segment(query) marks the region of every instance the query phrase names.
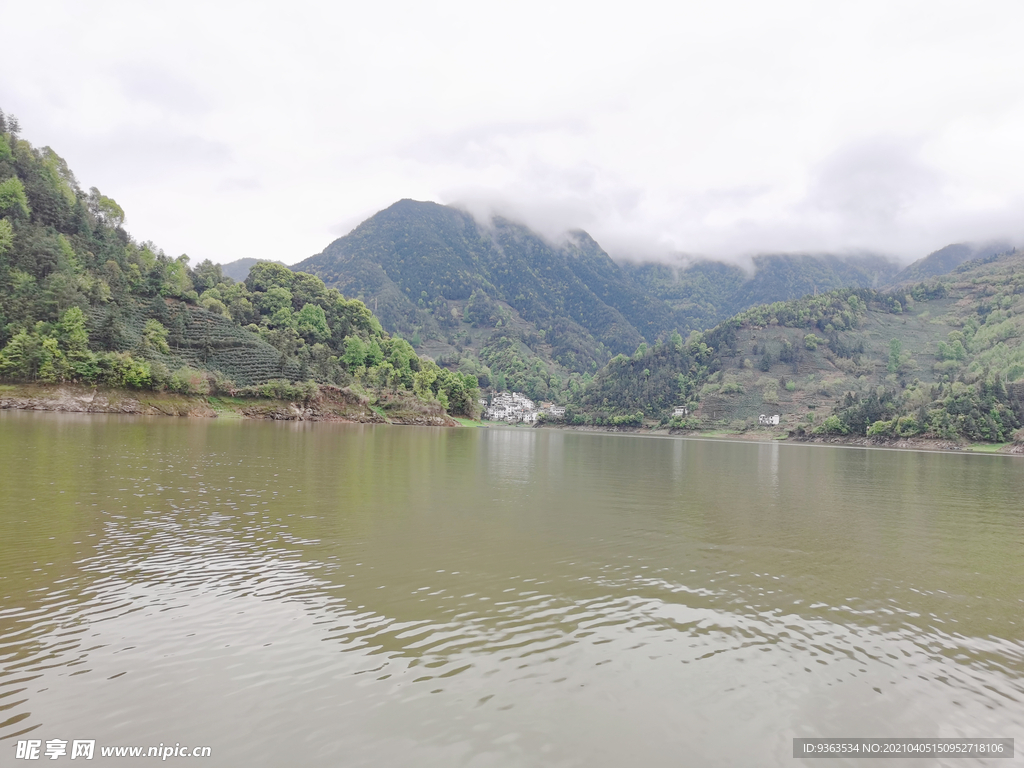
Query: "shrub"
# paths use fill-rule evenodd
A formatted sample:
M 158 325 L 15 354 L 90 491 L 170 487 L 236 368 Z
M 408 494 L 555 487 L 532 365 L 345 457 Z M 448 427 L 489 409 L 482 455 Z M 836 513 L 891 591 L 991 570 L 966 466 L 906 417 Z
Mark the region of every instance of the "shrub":
M 312 381 L 290 383 L 282 379 L 276 379 L 261 384 L 245 387 L 234 391 L 237 395 L 245 397 L 261 397 L 271 399 L 301 401 L 305 402 L 317 398 L 320 393 L 319 385 Z
M 172 374 L 168 387 L 173 391 L 182 394 L 194 396 L 207 395 L 210 391 L 210 381 L 203 372 L 187 367 L 181 367 Z
M 837 415 L 830 415 L 814 430 L 814 434 L 821 435 L 826 435 L 839 434 L 843 435 L 848 434 L 848 429 L 843 423 Z
M 97 361 L 99 365 L 99 377 L 103 384 L 114 387 L 126 387 L 138 389 L 149 388 L 151 384 L 151 374 L 149 364 L 143 361 L 135 361 L 129 353 L 119 352 L 111 352 L 99 356 Z
M 817 349 L 820 344 L 824 343 L 825 340 L 811 333 L 805 335 L 803 340 L 805 348 L 812 351 Z

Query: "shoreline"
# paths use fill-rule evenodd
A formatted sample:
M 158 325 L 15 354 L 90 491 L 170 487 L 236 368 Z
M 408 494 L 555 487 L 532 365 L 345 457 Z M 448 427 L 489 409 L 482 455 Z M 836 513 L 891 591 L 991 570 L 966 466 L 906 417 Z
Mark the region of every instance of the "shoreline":
M 306 402 L 258 398 L 242 398 L 218 395 L 192 396 L 175 393 L 63 384 L 0 384 L 0 410 L 46 411 L 68 413 L 271 420 L 457 427 L 459 423 L 439 408 L 406 398 L 396 398 L 372 405 L 366 397 L 347 389 L 321 386 L 321 396 Z
M 791 436 L 787 432 L 771 433 L 736 432 L 725 430 L 696 431 L 670 428 L 631 427 L 619 426 L 561 425 L 550 423 L 524 428 L 537 429 L 551 429 L 598 433 L 625 434 L 643 437 L 651 437 L 748 442 L 765 444 L 780 443 L 791 445 L 817 445 L 869 449 L 894 450 L 1015 456 L 1024 454 L 1024 444 L 1012 443 L 997 444 L 979 443 L 969 443 L 937 438 L 879 438 L 860 436 Z
M 858 436 L 793 436 L 785 432 L 773 433 L 735 432 L 727 430 L 700 431 L 639 426 L 562 425 L 551 422 L 529 426 L 453 417 L 434 407 L 406 398 L 397 398 L 372 406 L 366 397 L 347 389 L 322 387 L 320 396 L 307 402 L 214 395 L 192 396 L 174 393 L 87 386 L 72 384 L 33 384 L 0 384 L 0 410 L 41 411 L 67 413 L 324 422 L 468 428 L 545 429 L 651 437 L 801 445 L 818 445 L 855 448 L 997 455 L 1024 455 L 1024 444 L 975 444 L 935 438 L 878 438 Z

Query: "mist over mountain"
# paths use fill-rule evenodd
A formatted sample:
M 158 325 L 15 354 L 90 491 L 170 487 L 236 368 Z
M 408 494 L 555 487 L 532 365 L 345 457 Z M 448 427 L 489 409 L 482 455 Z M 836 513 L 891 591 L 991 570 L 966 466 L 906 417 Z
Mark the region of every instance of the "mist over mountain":
M 572 369 L 603 362 L 611 354 L 634 350 L 642 341 L 670 332 L 677 323 L 669 306 L 639 288 L 620 267 L 585 232 L 575 232 L 566 243 L 556 246 L 520 224 L 496 216 L 487 229 L 461 209 L 404 199 L 375 215 L 317 255 L 295 265 L 295 269 L 314 273 L 349 296 L 362 296 L 387 329 L 458 351 L 480 340 L 477 331 L 516 328 L 533 332 L 551 349 L 550 357 Z
M 293 270 L 279 263 L 242 258 L 223 268 L 207 260 L 191 267 L 186 256 L 171 258 L 150 242 L 137 243 L 123 228 L 124 210 L 95 187 L 84 193 L 65 161 L 49 148 L 35 149 L 0 115 L 0 378 L 15 382 L 76 383 L 198 395 L 213 393 L 313 399 L 322 385 L 359 388 L 353 408 L 373 399 L 394 418 L 421 419 L 444 412 L 475 414 L 479 387 L 514 390 L 567 404 L 576 423 L 619 426 L 670 420 L 683 403 L 690 416 L 685 426 L 742 425 L 777 405 L 791 429 L 818 432 L 817 416 L 831 397 L 843 395 L 822 427 L 826 434 L 937 435 L 944 438 L 1005 441 L 1024 423 L 1024 355 L 1021 351 L 1021 257 L 1004 243 L 949 245 L 904 268 L 878 255 L 768 254 L 753 258 L 751 268 L 711 261 L 618 263 L 584 230 L 554 240 L 502 215 L 484 221 L 459 208 L 405 199 L 379 212 Z
M 547 390 L 536 382 L 594 372 L 616 354 L 631 354 L 642 344 L 653 345 L 677 332 L 685 338 L 690 332 L 706 330 L 750 307 L 846 288 L 879 289 L 913 274 L 939 275 L 992 249 L 953 245 L 903 270 L 897 262 L 881 255 L 769 254 L 753 257 L 750 271 L 734 263 L 705 260 L 668 262 L 617 262 L 588 234 L 578 229 L 559 241 L 497 214 L 486 221 L 462 208 L 404 199 L 384 209 L 294 268 L 319 276 L 328 285 L 368 303 L 387 331 L 408 337 L 423 352 L 488 381 L 495 368 L 511 373 L 495 346 L 515 347 L 517 359 L 510 364 L 535 372 L 533 396 L 543 396 Z M 526 374 L 514 380 L 525 386 Z
M 912 263 L 898 273 L 891 281 L 895 284 L 918 282 L 928 278 L 947 274 L 966 262 L 988 258 L 1015 250 L 1007 241 L 994 241 L 980 245 L 965 243 L 951 244 L 928 255 Z
M 894 261 L 878 255 L 839 257 L 827 254 L 815 255 L 772 254 L 754 257 L 752 273 L 733 263 L 705 260 L 678 265 L 659 262 L 625 263 L 623 269 L 636 283 L 671 307 L 680 331 L 704 330 L 745 309 L 758 304 L 789 300 L 845 287 L 877 288 L 888 283 L 900 269 Z

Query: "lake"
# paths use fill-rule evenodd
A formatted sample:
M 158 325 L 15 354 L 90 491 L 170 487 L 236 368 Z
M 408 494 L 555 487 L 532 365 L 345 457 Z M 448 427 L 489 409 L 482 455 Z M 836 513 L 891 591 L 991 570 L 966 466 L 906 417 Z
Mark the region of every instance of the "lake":
M 213 754 L 197 764 L 223 766 L 791 766 L 793 737 L 1010 737 L 1024 739 L 1024 459 L 1009 457 L 645 437 L 529 429 L 458 429 L 186 419 L 154 419 L 3 412 L 0 420 L 0 755 L 27 739 L 96 740 L 96 765 L 130 763 L 98 754 L 104 745 L 206 745 Z M 886 765 L 968 765 L 979 761 L 891 760 Z M 854 761 L 806 760 L 807 765 L 854 765 Z

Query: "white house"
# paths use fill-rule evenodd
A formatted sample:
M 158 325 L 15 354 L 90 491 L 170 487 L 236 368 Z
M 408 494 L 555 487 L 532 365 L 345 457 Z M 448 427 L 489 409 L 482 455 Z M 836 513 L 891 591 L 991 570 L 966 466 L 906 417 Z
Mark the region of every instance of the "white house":
M 773 415 L 765 415 L 763 414 L 759 416 L 759 425 L 764 426 L 777 426 L 780 422 L 780 415 L 777 414 Z
M 490 407 L 486 408 L 483 415 L 484 419 L 514 423 L 522 422 L 531 424 L 536 422 L 537 409 L 533 401 L 519 393 L 499 392 L 492 397 Z

